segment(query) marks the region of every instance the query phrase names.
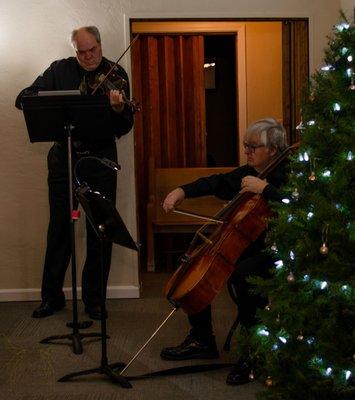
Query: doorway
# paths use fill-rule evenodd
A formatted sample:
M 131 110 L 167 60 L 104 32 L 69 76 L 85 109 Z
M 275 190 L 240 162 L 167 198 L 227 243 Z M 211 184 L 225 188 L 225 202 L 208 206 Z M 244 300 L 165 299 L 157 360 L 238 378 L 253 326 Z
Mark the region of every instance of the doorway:
M 132 50 L 132 95 L 140 102 L 142 109 L 135 117 L 135 153 L 139 235 L 142 246 L 140 265 L 145 270 L 145 241 L 147 206 L 150 197 L 148 164 L 150 158 L 154 159 L 156 167 L 205 167 L 209 165 L 241 165 L 245 161 L 241 143 L 247 125 L 257 119 L 271 115 L 285 124 L 291 144 L 297 140 L 293 129 L 299 123 L 301 90 L 308 79 L 308 19 L 240 20 L 182 20 L 136 20 L 131 20 L 131 36 L 140 33 L 139 38 Z M 227 79 L 229 84 L 221 98 L 216 95 L 217 85 L 226 84 Z M 228 77 L 219 82 L 223 61 L 216 61 L 225 57 L 228 67 L 222 72 Z M 204 64 L 214 64 L 214 70 L 207 81 Z M 233 78 L 227 69 L 234 67 Z M 222 146 L 221 134 L 226 144 Z M 164 249 L 170 246 L 163 242 Z
M 239 160 L 238 153 L 238 143 L 236 134 L 238 121 L 235 111 L 236 97 L 236 61 L 235 57 L 236 53 L 236 42 L 234 37 L 230 35 L 206 35 L 204 38 L 204 60 L 205 88 L 206 132 L 206 165 L 209 167 L 236 166 Z

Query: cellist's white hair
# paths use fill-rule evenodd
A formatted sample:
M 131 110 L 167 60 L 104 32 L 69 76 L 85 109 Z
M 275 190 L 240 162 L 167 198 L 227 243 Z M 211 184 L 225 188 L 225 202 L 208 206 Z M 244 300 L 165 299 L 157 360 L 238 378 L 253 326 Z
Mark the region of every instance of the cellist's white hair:
M 278 122 L 273 118 L 264 118 L 266 119 L 261 119 L 251 124 L 247 129 L 245 136 L 245 140 L 248 141 L 253 134 L 258 134 L 260 138 L 260 142 L 268 148 L 276 148 L 278 152 L 283 151 L 287 146 L 287 142 L 286 131 L 282 124 Z

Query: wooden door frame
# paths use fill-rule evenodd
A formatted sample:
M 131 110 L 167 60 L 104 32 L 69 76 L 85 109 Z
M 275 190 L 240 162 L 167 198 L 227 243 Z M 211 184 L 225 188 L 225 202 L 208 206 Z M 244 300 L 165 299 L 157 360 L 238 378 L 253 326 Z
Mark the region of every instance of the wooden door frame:
M 239 150 L 238 159 L 242 161 L 244 157 L 243 146 L 243 137 L 247 127 L 247 92 L 246 69 L 246 27 L 245 23 L 236 21 L 223 21 L 191 20 L 187 21 L 165 20 L 155 20 L 147 21 L 145 20 L 131 19 L 131 35 L 142 34 L 204 34 L 208 33 L 237 35 L 237 42 L 235 58 L 236 58 L 236 100 L 235 109 L 237 117 L 238 137 L 238 148 Z

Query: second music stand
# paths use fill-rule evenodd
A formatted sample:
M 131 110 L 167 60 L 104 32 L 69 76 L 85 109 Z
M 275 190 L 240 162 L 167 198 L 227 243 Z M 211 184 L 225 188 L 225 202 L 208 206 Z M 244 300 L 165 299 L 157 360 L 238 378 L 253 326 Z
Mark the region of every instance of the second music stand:
M 85 212 L 88 219 L 100 241 L 101 245 L 101 262 L 100 279 L 99 283 L 101 291 L 100 308 L 101 306 L 101 363 L 99 367 L 68 374 L 58 380 L 61 382 L 66 382 L 78 376 L 82 376 L 96 373 L 99 374 L 104 374 L 110 378 L 114 383 L 118 383 L 125 388 L 131 388 L 132 386 L 127 379 L 121 375 L 116 373 L 115 369 L 122 369 L 126 364 L 119 362 L 113 364 L 109 364 L 107 355 L 106 314 L 106 300 L 104 282 L 103 253 L 103 245 L 104 241 L 112 242 L 133 250 L 138 250 L 138 246 L 132 238 L 118 212 L 112 202 L 104 197 L 101 193 L 92 190 L 87 186 L 84 185 L 76 189 L 76 195 Z

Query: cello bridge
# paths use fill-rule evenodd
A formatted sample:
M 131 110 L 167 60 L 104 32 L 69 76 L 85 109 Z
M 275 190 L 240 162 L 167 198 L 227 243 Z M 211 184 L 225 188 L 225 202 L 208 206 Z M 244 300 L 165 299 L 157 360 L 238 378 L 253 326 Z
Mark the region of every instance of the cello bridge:
M 205 243 L 212 244 L 213 242 L 200 232 L 198 230 L 196 233 Z

